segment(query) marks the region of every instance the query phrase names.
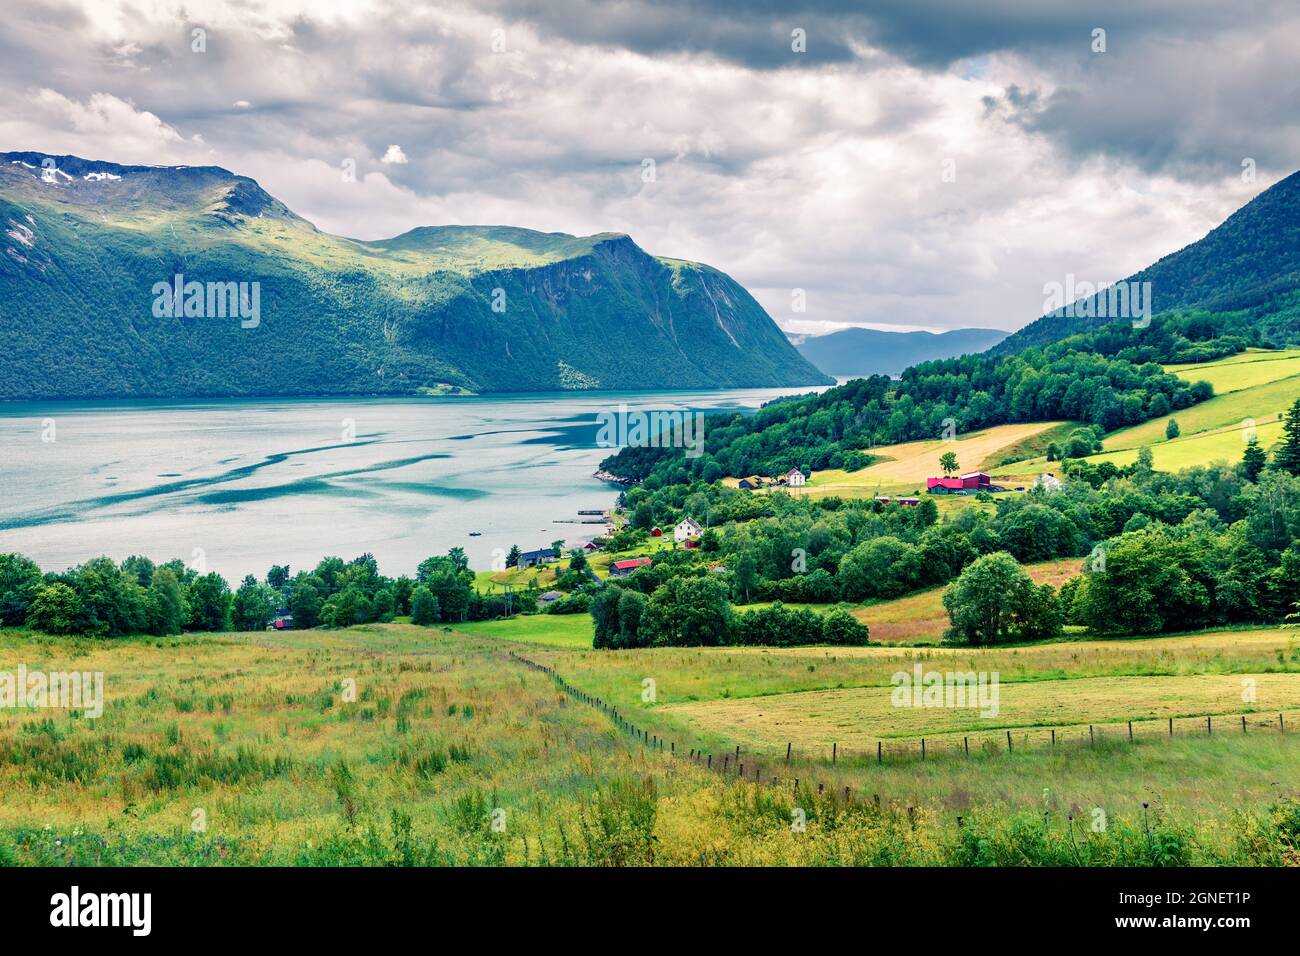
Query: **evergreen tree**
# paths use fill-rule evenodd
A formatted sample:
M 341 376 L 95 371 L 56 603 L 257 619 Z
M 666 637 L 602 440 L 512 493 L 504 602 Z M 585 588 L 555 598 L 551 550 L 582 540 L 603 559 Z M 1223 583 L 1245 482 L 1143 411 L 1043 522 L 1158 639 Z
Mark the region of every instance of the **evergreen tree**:
M 1300 475 L 1300 398 L 1287 411 L 1283 427 L 1283 442 L 1274 455 L 1273 462 L 1274 466 L 1293 475 Z
M 1172 440 L 1180 436 L 1180 428 L 1175 418 L 1170 418 L 1166 426 L 1166 439 Z
M 1241 473 L 1248 481 L 1255 482 L 1267 463 L 1267 456 L 1256 437 L 1252 436 L 1248 442 L 1241 463 Z

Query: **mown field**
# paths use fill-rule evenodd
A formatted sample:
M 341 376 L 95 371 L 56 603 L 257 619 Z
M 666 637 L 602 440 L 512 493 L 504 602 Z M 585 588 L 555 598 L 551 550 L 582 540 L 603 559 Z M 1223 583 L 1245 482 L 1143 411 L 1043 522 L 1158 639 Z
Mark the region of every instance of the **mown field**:
M 833 495 L 845 498 L 873 497 L 878 494 L 904 495 L 925 492 L 927 477 L 940 475 L 939 458 L 945 452 L 954 452 L 963 472 L 984 468 L 1014 453 L 1037 447 L 1045 436 L 1058 432 L 1066 422 L 1035 422 L 1003 425 L 956 436 L 952 441 L 938 440 L 911 442 L 869 449 L 871 454 L 884 460 L 854 472 L 835 469 L 814 472 L 805 487 L 788 489 L 791 494 L 815 498 Z M 981 505 L 969 498 L 958 496 L 935 499 L 941 508 L 976 507 Z M 738 479 L 732 478 L 724 482 L 734 487 Z
M 0 862 L 59 864 L 735 864 L 1295 863 L 1300 809 L 1287 798 L 1300 788 L 1300 716 L 1293 735 L 1264 727 L 1265 711 L 1294 693 L 1300 665 L 1295 632 L 1269 629 L 1111 642 L 1082 641 L 978 652 L 936 648 L 672 649 L 599 653 L 508 642 L 465 630 L 391 624 L 340 630 L 93 641 L 0 631 L 0 668 L 103 671 L 106 683 L 105 715 L 94 722 L 66 712 L 0 709 Z M 1204 737 L 1190 728 L 1173 738 L 1107 736 L 1094 746 L 934 752 L 925 763 L 907 756 L 877 764 L 851 755 L 833 765 L 809 743 L 785 765 L 782 746 L 746 742 L 742 754 L 761 779 L 738 781 L 690 758 L 692 748 L 721 755 L 724 737 L 690 706 L 783 706 L 790 697 L 887 687 L 891 673 L 916 664 L 1000 670 L 1004 716 L 1018 724 L 1109 716 L 1116 720 L 1154 705 L 1140 687 L 1160 688 L 1159 712 L 1219 705 L 1243 676 L 1255 677 L 1261 726 Z M 891 711 L 852 698 L 826 707 L 832 734 L 952 730 L 953 714 Z M 574 684 L 615 704 L 639 726 L 670 735 L 679 754 L 654 752 L 596 710 L 563 694 L 548 676 L 509 658 L 511 649 L 554 666 Z M 1097 833 L 1086 825 L 1097 808 L 1109 822 Z M 790 827 L 796 806 L 808 817 L 805 831 Z M 647 676 L 655 681 L 654 701 L 643 701 Z
M 1300 350 L 1274 351 L 1252 350 L 1214 362 L 1194 365 L 1169 365 L 1166 369 L 1190 381 L 1206 380 L 1215 386 L 1216 397 L 1166 416 L 1114 431 L 1103 440 L 1104 451 L 1086 459 L 1092 462 L 1109 461 L 1121 467 L 1132 463 L 1143 446 L 1151 448 L 1156 469 L 1171 472 L 1217 460 L 1239 462 L 1245 447 L 1247 426 L 1252 422 L 1257 439 L 1267 449 L 1282 438 L 1282 414 L 1300 395 Z M 994 468 L 991 473 L 1005 480 L 1053 468 L 1043 457 Z M 1176 419 L 1180 433 L 1174 440 L 1165 437 L 1169 419 Z

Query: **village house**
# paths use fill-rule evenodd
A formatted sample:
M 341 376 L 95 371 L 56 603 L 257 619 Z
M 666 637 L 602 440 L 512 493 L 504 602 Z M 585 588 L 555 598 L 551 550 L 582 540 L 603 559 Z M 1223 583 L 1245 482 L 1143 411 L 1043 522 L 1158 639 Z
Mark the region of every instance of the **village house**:
M 698 538 L 702 533 L 702 529 L 691 517 L 685 517 L 674 529 L 674 539 L 678 544 L 692 538 Z
M 537 604 L 541 607 L 549 605 L 565 597 L 563 592 L 556 590 L 551 590 L 540 594 L 537 598 Z
M 758 476 L 751 476 L 741 479 L 738 483 L 738 488 L 742 490 L 756 490 L 764 487 L 764 479 Z
M 638 568 L 650 566 L 653 562 L 651 558 L 645 557 L 621 560 L 612 563 L 610 567 L 609 573 L 611 577 L 620 577 L 631 573 Z
M 1043 473 L 1038 476 L 1035 482 L 1035 485 L 1042 488 L 1047 491 L 1053 491 L 1060 490 L 1063 486 L 1063 482 L 1052 473 Z
M 806 478 L 800 469 L 796 468 L 791 468 L 784 476 L 786 485 L 792 487 L 803 487 L 806 483 Z
M 519 570 L 525 570 L 536 565 L 544 564 L 550 561 L 555 560 L 557 556 L 551 548 L 547 548 L 523 552 L 519 556 L 516 566 Z

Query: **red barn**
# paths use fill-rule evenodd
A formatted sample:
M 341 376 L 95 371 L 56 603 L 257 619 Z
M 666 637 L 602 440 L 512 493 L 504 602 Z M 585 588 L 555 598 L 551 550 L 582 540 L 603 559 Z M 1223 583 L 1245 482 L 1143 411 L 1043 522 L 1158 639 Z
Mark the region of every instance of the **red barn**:
M 642 558 L 629 559 L 613 562 L 610 567 L 610 576 L 623 576 L 629 574 L 638 568 L 648 566 L 653 563 L 652 559 L 647 557 L 640 557 Z

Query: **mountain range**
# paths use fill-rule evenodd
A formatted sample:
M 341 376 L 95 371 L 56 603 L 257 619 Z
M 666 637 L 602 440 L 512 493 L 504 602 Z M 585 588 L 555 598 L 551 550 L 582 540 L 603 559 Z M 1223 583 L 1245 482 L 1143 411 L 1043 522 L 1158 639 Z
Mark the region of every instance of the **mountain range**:
M 1214 313 L 1238 313 L 1241 328 L 1258 337 L 1259 344 L 1278 346 L 1300 342 L 1300 172 L 1293 173 L 1255 197 L 1203 237 L 1119 282 L 1132 288 L 1149 282 L 1151 313 L 1157 314 L 1180 310 L 1198 310 Z M 1073 307 L 1044 315 L 994 346 L 993 353 L 1013 353 L 1054 342 L 1076 333 L 1089 331 L 1114 322 L 1114 315 L 1099 315 L 1102 293 L 1079 298 Z
M 875 374 L 895 375 L 920 362 L 982 352 L 1006 338 L 1007 332 L 994 329 L 969 328 L 937 333 L 923 331 L 899 332 L 860 328 L 848 328 L 824 335 L 808 337 L 796 344 L 799 353 L 821 370 L 839 378 L 863 377 Z
M 0 399 L 355 394 L 414 394 L 428 390 L 505 391 L 803 386 L 834 381 L 801 356 L 755 299 L 729 276 L 704 264 L 649 255 L 625 234 L 605 233 L 582 237 L 502 226 L 437 226 L 417 228 L 388 240 L 360 241 L 323 232 L 247 178 L 217 167 L 132 166 L 33 152 L 0 152 Z

